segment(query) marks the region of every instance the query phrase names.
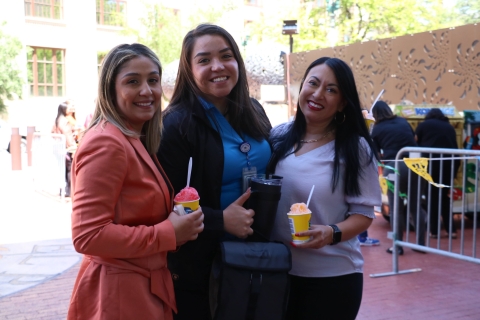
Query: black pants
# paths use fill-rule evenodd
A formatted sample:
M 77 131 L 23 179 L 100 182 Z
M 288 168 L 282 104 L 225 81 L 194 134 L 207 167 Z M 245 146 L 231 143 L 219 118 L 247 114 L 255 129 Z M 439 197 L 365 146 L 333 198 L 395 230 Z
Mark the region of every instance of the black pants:
M 399 184 L 398 188 L 401 193 L 407 194 L 408 198 L 408 203 L 406 208 L 403 199 L 399 196 L 397 197 L 399 218 L 399 233 L 397 236 L 397 240 L 403 241 L 403 235 L 406 229 L 406 224 L 409 223 L 407 216 L 407 208 L 409 208 L 410 214 L 415 224 L 416 234 L 416 244 L 425 245 L 425 240 L 426 222 L 427 212 L 420 206 L 418 213 L 417 210 L 418 203 L 420 199 L 418 191 L 419 189 L 418 184 L 420 177 L 412 171 L 410 173 L 410 187 L 408 176 L 410 171 L 403 161 L 398 164 L 399 175 L 392 170 L 384 167 L 383 173 L 384 177 L 391 175 L 393 175 Z M 394 210 L 394 193 L 388 189 L 387 195 L 388 197 L 390 217 L 390 223 L 393 229 L 394 218 L 393 214 Z M 386 162 L 387 166 L 395 167 L 395 162 Z M 417 226 L 417 215 L 419 224 Z
M 66 169 L 65 174 L 66 185 L 65 188 L 65 195 L 66 197 L 70 197 L 71 183 L 71 175 L 72 157 L 72 153 L 66 153 L 65 162 Z
M 431 234 L 436 235 L 440 234 L 440 229 L 438 227 L 438 221 L 440 214 L 442 218 L 444 228 L 449 234 L 450 224 L 452 228 L 452 233 L 456 233 L 456 228 L 453 222 L 453 215 L 451 220 L 450 217 L 450 198 L 448 195 L 451 188 L 438 188 L 434 186 L 431 186 L 430 197 L 429 201 L 430 205 L 430 230 Z M 444 166 L 440 166 L 440 161 L 430 161 L 430 165 L 432 166 L 431 172 L 431 176 L 434 182 L 444 184 L 450 186 L 452 177 L 454 178 L 458 170 L 460 163 L 457 159 L 454 164 L 454 170 L 452 174 L 451 161 L 446 160 L 442 162 Z M 428 184 L 425 184 L 425 193 L 428 198 Z M 451 157 L 451 155 L 444 155 L 444 157 Z M 434 154 L 432 157 L 440 157 Z
M 181 290 L 176 287 L 175 291 L 178 314 L 174 314 L 174 320 L 210 320 L 211 318 L 209 303 L 209 296 L 208 292 L 191 290 Z
M 361 303 L 363 288 L 363 273 L 354 273 L 352 274 L 335 277 L 315 278 L 292 276 L 290 277 L 291 285 L 287 310 L 287 320 L 316 320 L 321 319 L 325 320 L 338 319 L 346 320 L 355 319 L 358 313 Z

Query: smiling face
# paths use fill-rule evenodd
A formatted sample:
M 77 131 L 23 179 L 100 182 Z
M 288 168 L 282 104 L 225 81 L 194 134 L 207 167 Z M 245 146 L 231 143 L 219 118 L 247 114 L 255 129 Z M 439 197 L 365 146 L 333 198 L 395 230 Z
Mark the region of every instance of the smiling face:
M 151 59 L 144 56 L 139 56 L 126 62 L 121 68 L 115 79 L 116 105 L 119 111 L 122 116 L 135 132 L 140 134 L 144 123 L 152 118 L 156 111 L 160 108 L 162 91 L 160 82 L 161 78 L 159 68 Z
M 230 93 L 237 83 L 238 79 L 238 64 L 230 47 L 227 42 L 223 37 L 216 35 L 205 35 L 196 39 L 192 52 L 191 59 L 192 72 L 195 82 L 199 89 L 209 101 L 213 103 L 219 109 L 224 110 L 226 103 L 226 98 Z
M 305 117 L 307 124 L 319 124 L 327 127 L 335 116 L 336 112 L 342 111 L 345 105 L 337 80 L 332 70 L 325 64 L 322 64 L 312 68 L 307 75 L 303 84 L 303 86 L 299 96 L 299 105 Z

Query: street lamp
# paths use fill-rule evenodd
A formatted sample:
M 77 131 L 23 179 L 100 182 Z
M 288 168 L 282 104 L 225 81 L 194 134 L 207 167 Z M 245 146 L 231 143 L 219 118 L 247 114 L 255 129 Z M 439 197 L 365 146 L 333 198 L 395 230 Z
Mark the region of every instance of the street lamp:
M 287 35 L 289 35 L 290 39 L 290 53 L 294 52 L 293 51 L 293 34 L 298 34 L 298 31 L 297 20 L 285 20 L 283 21 L 282 34 Z

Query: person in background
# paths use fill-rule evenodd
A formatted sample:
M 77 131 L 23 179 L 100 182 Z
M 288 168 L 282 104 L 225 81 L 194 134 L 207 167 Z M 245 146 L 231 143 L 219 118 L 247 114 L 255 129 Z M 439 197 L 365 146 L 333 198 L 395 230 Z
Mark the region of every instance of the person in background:
M 361 304 L 363 288 L 363 258 L 357 236 L 368 228 L 375 217 L 374 206 L 381 205 L 381 193 L 378 179 L 377 156 L 361 112 L 360 103 L 353 74 L 349 66 L 342 59 L 323 57 L 311 63 L 305 72 L 301 83 L 295 121 L 279 125 L 272 130 L 270 140 L 274 150 L 268 171 L 283 177 L 282 190 L 272 237 L 279 241 L 292 244 L 291 288 L 287 310 L 287 319 L 355 319 Z M 302 244 L 293 245 L 287 215 L 292 204 L 307 201 L 312 185 L 316 185 L 309 206 L 311 211 L 310 230 L 298 233 L 297 236 L 310 236 L 311 240 Z
M 380 240 L 374 238 L 370 238 L 368 235 L 368 230 L 366 230 L 358 235 L 358 239 L 360 243 L 360 246 L 376 246 L 380 245 Z
M 433 108 L 425 115 L 425 120 L 418 125 L 415 132 L 415 138 L 420 147 L 437 148 L 458 149 L 455 130 L 447 118 L 439 108 Z M 439 215 L 441 214 L 444 228 L 449 236 L 454 239 L 457 239 L 456 227 L 453 221 L 453 216 L 450 218 L 450 198 L 449 196 L 450 188 L 440 188 L 432 187 L 429 200 L 430 204 L 430 233 L 432 238 L 438 238 L 440 230 L 438 223 Z M 459 160 L 454 160 L 454 168 L 452 173 L 452 164 L 451 160 L 442 160 L 443 164 L 439 161 L 430 161 L 431 171 L 431 176 L 434 182 L 450 186 L 458 171 L 460 164 Z M 440 154 L 424 154 L 423 157 L 439 158 Z M 451 154 L 445 154 L 441 157 L 448 158 L 452 158 Z M 424 191 L 428 198 L 428 189 Z M 439 207 L 439 200 L 441 203 Z
M 220 240 L 224 238 L 226 233 L 239 238 L 245 238 L 253 233 L 252 227 L 254 212 L 242 206 L 250 195 L 250 190 L 243 187 L 244 176 L 252 174 L 264 174 L 271 152 L 267 139 L 271 128 L 270 123 L 261 105 L 249 96 L 245 66 L 238 47 L 233 38 L 226 30 L 218 26 L 209 24 L 202 24 L 187 33 L 183 41 L 178 74 L 171 102 L 165 111 L 163 137 L 157 156 L 171 182 L 176 193 L 185 187 L 187 182 L 188 164 L 191 156 L 193 165 L 190 183 L 198 192 L 205 217 L 205 230 L 196 241 L 189 242 L 176 252 L 169 253 L 168 264 L 173 276 L 178 309 L 175 319 L 197 320 L 210 319 L 212 312 L 209 305 L 209 282 L 212 265 Z
M 74 101 L 71 99 L 69 99 L 65 101 L 65 103 L 67 106 L 67 113 L 66 117 L 72 128 L 75 128 L 76 126 L 76 121 L 77 123 L 76 117 L 75 110 L 76 112 Z
M 68 312 L 68 319 L 172 319 L 176 306 L 171 275 L 167 268 L 166 256 L 168 251 L 181 250 L 180 246 L 191 240 L 195 240 L 203 229 L 203 214 L 200 208 L 188 215 L 180 216 L 173 212 L 173 189 L 156 158 L 155 153 L 161 140 L 161 80 L 162 70 L 158 57 L 146 46 L 134 43 L 120 45 L 112 49 L 105 58 L 102 65 L 98 87 L 98 100 L 92 121 L 81 141 L 73 162 L 72 181 L 73 200 L 72 207 L 72 235 L 74 248 L 84 255 L 74 287 Z
M 395 159 L 401 148 L 408 147 L 413 147 L 417 146 L 412 128 L 406 119 L 394 115 L 391 109 L 386 102 L 380 100 L 376 102 L 372 110 L 373 115 L 376 121 L 372 132 L 372 138 L 377 148 L 381 152 L 384 165 L 395 169 Z M 406 226 L 407 221 L 406 210 L 408 208 L 415 224 L 418 216 L 419 223 L 416 227 L 416 244 L 425 245 L 426 213 L 421 205 L 417 215 L 418 200 L 418 180 L 420 177 L 412 171 L 410 174 L 410 187 L 409 184 L 409 169 L 402 160 L 398 164 L 399 171 L 396 175 L 393 169 L 383 167 L 383 174 L 385 178 L 390 180 L 394 179 L 392 183 L 399 182 L 399 194 L 407 194 L 410 189 L 407 208 L 405 207 L 404 200 L 398 196 L 399 232 L 396 239 L 402 241 Z M 393 214 L 394 208 L 394 193 L 389 189 L 387 192 L 389 207 L 391 228 L 393 228 L 394 218 Z M 400 256 L 404 253 L 402 247 L 397 246 Z M 393 252 L 393 247 L 387 249 L 388 254 Z M 408 154 L 403 154 L 401 159 L 410 157 Z M 414 249 L 414 251 L 421 253 L 426 252 Z
M 69 107 L 67 102 L 62 102 L 58 107 L 57 114 L 54 125 L 52 128 L 51 132 L 57 134 L 61 134 L 65 136 L 66 145 L 65 162 L 65 184 L 64 197 L 70 197 L 71 193 L 71 170 L 73 155 L 76 149 L 77 144 L 75 140 L 74 128 L 68 119 L 69 111 Z M 62 190 L 60 190 L 60 195 L 62 195 Z
M 67 106 L 66 117 L 72 129 L 74 138 L 77 143 L 78 143 L 79 139 L 79 134 L 82 128 L 80 127 L 78 122 L 76 118 L 76 110 L 74 100 L 70 99 L 69 99 L 64 102 Z

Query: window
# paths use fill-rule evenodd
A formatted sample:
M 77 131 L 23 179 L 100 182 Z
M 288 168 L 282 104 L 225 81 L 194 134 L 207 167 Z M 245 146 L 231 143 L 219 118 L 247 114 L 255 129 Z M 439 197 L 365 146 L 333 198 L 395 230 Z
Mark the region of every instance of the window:
M 63 19 L 63 7 L 62 0 L 24 0 L 25 14 L 27 16 L 31 16 L 43 18 L 54 19 Z
M 97 24 L 103 25 L 118 26 L 124 26 L 126 17 L 126 1 L 122 0 L 96 0 L 96 10 Z
M 28 66 L 28 81 L 30 88 L 30 96 L 62 96 L 65 94 L 64 79 L 64 50 L 60 49 L 40 48 L 30 47 L 27 54 Z

